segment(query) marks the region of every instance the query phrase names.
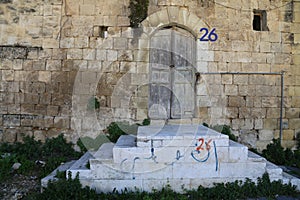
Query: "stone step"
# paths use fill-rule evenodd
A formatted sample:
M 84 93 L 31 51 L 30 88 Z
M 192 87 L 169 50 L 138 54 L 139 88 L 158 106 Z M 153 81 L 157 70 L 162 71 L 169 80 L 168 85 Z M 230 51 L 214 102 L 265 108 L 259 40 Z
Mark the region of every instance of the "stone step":
M 187 178 L 191 179 L 212 178 L 222 178 L 225 180 L 230 177 L 231 178 L 249 178 L 254 179 L 261 176 L 265 173 L 266 163 L 259 162 L 229 163 L 221 162 L 223 163 L 215 162 L 208 163 L 198 162 L 190 163 L 176 162 L 168 164 L 166 163 L 147 163 L 137 157 L 132 160 L 124 159 L 124 161 L 120 163 L 112 163 L 110 164 L 98 162 L 93 165 L 95 167 L 92 169 L 93 177 L 96 179 L 122 179 L 126 180 L 135 179 L 163 179 L 161 178 L 168 179 Z
M 41 180 L 41 191 L 43 191 L 43 188 L 46 188 L 50 180 L 51 181 L 55 181 L 59 179 L 57 178 L 56 177 L 57 171 L 62 172 L 67 170 L 71 168 L 70 167 L 77 161 L 75 160 L 74 160 L 63 164 L 58 167 L 47 176 L 42 179 Z
M 248 148 L 245 146 L 236 142 L 230 140 L 229 143 L 229 149 L 228 147 L 229 153 L 229 161 L 232 162 L 243 162 L 247 160 L 248 158 Z
M 300 191 L 300 179 L 293 176 L 285 172 L 283 172 L 282 175 L 283 175 L 282 178 L 280 178 L 280 181 L 281 179 L 284 184 L 292 183 L 291 184 L 296 186 L 298 191 L 299 189 Z M 278 180 L 278 179 L 271 179 L 271 181 Z
M 282 178 L 282 176 L 283 170 L 279 167 L 272 163 L 268 161 L 266 161 L 266 171 L 269 175 L 270 179 L 278 179 Z
M 147 191 L 152 190 L 152 188 L 158 189 L 170 184 L 176 191 L 180 191 L 181 186 L 184 185 L 189 189 L 197 189 L 198 185 L 207 186 L 212 186 L 214 182 L 224 182 L 250 179 L 255 181 L 266 172 L 269 174 L 271 180 L 275 180 L 282 179 L 286 182 L 291 182 L 300 188 L 300 181 L 294 177 L 286 175 L 282 172 L 282 169 L 269 162 L 264 158 L 252 152 L 248 151 L 247 147 L 236 142 L 230 141 L 227 135 L 223 135 L 206 127 L 197 125 L 159 125 L 155 125 L 139 127 L 137 136 L 129 135 L 124 135 L 120 137 L 116 144 L 110 143 L 106 143 L 101 146 L 97 152 L 91 153 L 91 157 L 82 158 L 80 162 L 73 165 L 70 170 L 74 172 L 80 172 L 80 177 L 81 183 L 103 191 L 111 192 L 112 188 L 123 189 L 136 188 Z M 90 170 L 84 168 L 84 164 L 89 160 L 90 164 Z
M 266 162 L 267 160 L 263 157 L 261 157 L 261 156 L 250 151 L 248 151 L 248 160 L 254 162 Z
M 113 149 L 115 145 L 114 143 L 106 143 L 102 144 L 98 150 L 94 154 L 94 158 L 96 158 L 96 159 L 105 161 L 106 160 L 112 160 L 113 158 Z
M 71 172 L 72 178 L 75 178 L 78 172 L 80 175 L 80 177 L 85 178 L 89 178 L 90 176 L 90 170 L 87 166 L 90 159 L 94 158 L 92 153 L 90 152 L 86 152 L 83 156 L 72 165 L 67 171 L 67 175 L 68 177 L 68 173 Z
M 219 133 L 213 130 L 201 125 L 169 125 L 161 126 L 155 125 L 157 126 L 151 125 L 153 126 L 147 126 L 139 127 L 137 137 L 137 147 L 182 147 L 198 145 L 204 145 L 208 142 L 212 141 L 218 146 L 229 146 L 229 140 L 228 136 Z
M 219 162 L 245 162 L 248 157 L 248 151 L 247 147 L 238 143 L 231 141 L 230 142 L 228 147 L 218 147 L 214 141 L 205 144 L 200 148 L 200 146 L 195 144 L 190 146 L 176 147 L 171 146 L 159 147 L 136 147 L 136 137 L 128 135 L 123 135 L 117 142 L 113 149 L 113 158 L 115 163 L 121 163 L 125 159 L 131 160 L 137 157 L 145 162 L 154 162 L 169 163 L 180 162 L 191 163 L 200 161 L 201 162 L 215 162 L 215 159 L 218 158 Z

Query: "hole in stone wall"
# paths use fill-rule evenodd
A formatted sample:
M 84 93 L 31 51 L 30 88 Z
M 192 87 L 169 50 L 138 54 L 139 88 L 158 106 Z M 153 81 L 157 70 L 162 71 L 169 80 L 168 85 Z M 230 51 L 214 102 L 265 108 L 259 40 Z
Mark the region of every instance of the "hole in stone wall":
M 95 37 L 107 38 L 108 36 L 108 26 L 96 26 L 95 28 L 94 26 L 93 35 Z
M 267 22 L 267 14 L 265 10 L 254 10 L 253 25 L 253 30 L 258 31 L 268 31 Z

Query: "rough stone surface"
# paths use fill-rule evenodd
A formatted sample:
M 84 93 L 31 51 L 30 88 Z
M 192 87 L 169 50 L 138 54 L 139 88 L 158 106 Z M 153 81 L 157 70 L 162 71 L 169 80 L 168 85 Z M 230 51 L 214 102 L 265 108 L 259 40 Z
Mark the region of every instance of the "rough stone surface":
M 289 144 L 293 134 L 299 129 L 300 89 L 300 72 L 299 1 L 284 9 L 279 9 L 287 1 L 279 0 L 272 1 L 264 0 L 254 0 L 250 3 L 231 1 L 227 0 L 223 2 L 224 6 L 208 1 L 177 0 L 171 1 L 154 1 L 150 3 L 147 18 L 142 22 L 143 26 L 139 31 L 129 27 L 129 0 L 121 3 L 117 0 L 107 1 L 27 1 L 23 5 L 16 1 L 2 0 L 0 6 L 0 83 L 0 128 L 3 132 L 2 142 L 7 141 L 13 142 L 24 127 L 42 131 L 41 138 L 53 136 L 54 132 L 73 132 L 75 140 L 79 135 L 103 130 L 111 121 L 121 121 L 140 122 L 148 116 L 148 104 L 151 88 L 144 90 L 140 89 L 149 85 L 152 71 L 149 56 L 150 52 L 149 48 L 151 37 L 157 33 L 161 28 L 176 25 L 175 29 L 185 35 L 184 28 L 195 37 L 195 44 L 194 60 L 187 60 L 194 65 L 192 78 L 195 82 L 195 112 L 191 121 L 206 122 L 213 125 L 217 123 L 227 123 L 242 136 L 244 130 L 258 132 L 265 130 L 279 132 L 278 126 L 280 103 L 280 75 L 255 74 L 226 74 L 226 72 L 261 72 L 259 73 L 285 71 L 284 102 L 284 120 L 288 122 L 287 137 L 282 138 Z M 252 10 L 269 10 L 267 19 L 268 31 L 252 31 Z M 202 28 L 214 29 L 219 39 L 214 42 L 199 41 L 205 32 L 198 31 Z M 89 99 L 95 96 L 101 100 L 101 107 L 92 114 L 86 110 Z M 225 74 L 210 75 L 203 72 L 221 72 Z M 80 126 L 72 124 L 72 120 L 81 122 Z M 269 140 L 261 140 L 262 147 L 266 145 Z M 91 121 L 100 123 L 90 126 Z M 23 120 L 22 115 L 28 115 Z M 95 119 L 91 120 L 91 114 Z
M 248 178 L 252 180 L 256 180 L 266 172 L 269 174 L 272 181 L 280 179 L 286 183 L 290 182 L 300 189 L 300 180 L 292 176 L 287 177 L 280 168 L 256 154 L 249 152 L 247 147 L 238 143 L 229 140 L 227 135 L 223 135 L 204 126 L 192 125 L 169 125 L 167 126 L 152 125 L 144 127 L 139 127 L 137 136 L 124 135 L 119 138 L 116 144 L 108 143 L 103 144 L 96 153 L 88 152 L 72 165 L 67 171 L 72 173 L 74 178 L 79 171 L 79 179 L 83 185 L 93 186 L 97 192 L 110 192 L 115 189 L 120 191 L 126 188 L 130 190 L 152 191 L 154 189 L 160 190 L 168 184 L 177 192 L 181 192 L 185 189 L 189 190 L 198 188 L 200 184 L 205 187 L 213 186 L 213 183 L 220 182 L 231 182 Z M 90 169 L 84 167 L 89 161 Z M 190 144 L 186 143 L 189 139 Z

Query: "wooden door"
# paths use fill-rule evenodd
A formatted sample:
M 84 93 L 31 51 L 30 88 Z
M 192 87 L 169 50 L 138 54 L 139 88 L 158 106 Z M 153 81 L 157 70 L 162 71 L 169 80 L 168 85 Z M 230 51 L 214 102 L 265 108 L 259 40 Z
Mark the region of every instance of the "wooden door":
M 158 31 L 151 39 L 150 50 L 150 86 L 149 109 L 149 117 L 153 119 L 185 118 L 192 118 L 194 114 L 195 102 L 194 85 L 195 81 L 194 72 L 195 48 L 195 39 L 190 33 L 182 29 L 173 27 Z

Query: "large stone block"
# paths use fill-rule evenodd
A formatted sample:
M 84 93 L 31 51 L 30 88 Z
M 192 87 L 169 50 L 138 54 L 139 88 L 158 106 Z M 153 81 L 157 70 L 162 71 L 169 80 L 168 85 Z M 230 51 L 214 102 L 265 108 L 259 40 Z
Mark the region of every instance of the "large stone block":
M 286 118 L 299 118 L 300 116 L 300 108 L 286 108 L 285 110 L 285 114 Z
M 245 99 L 243 97 L 235 96 L 229 96 L 228 102 L 228 106 L 231 107 L 245 107 L 246 103 L 245 105 Z
M 234 95 L 232 96 L 237 95 L 238 95 L 238 86 L 236 85 L 225 85 L 225 95 Z
M 268 141 L 272 140 L 274 137 L 274 131 L 272 130 L 260 130 L 259 133 L 259 140 Z
M 262 97 L 262 107 L 265 108 L 278 108 L 279 106 L 279 99 L 276 97 Z
M 279 128 L 279 126 L 278 119 L 264 119 L 264 129 L 270 130 L 274 130 Z
M 283 130 L 283 132 L 282 139 L 285 140 L 294 140 L 295 138 L 295 131 L 293 130 Z
M 292 129 L 300 129 L 300 119 L 298 118 L 294 119 L 290 119 L 289 122 L 289 128 Z

